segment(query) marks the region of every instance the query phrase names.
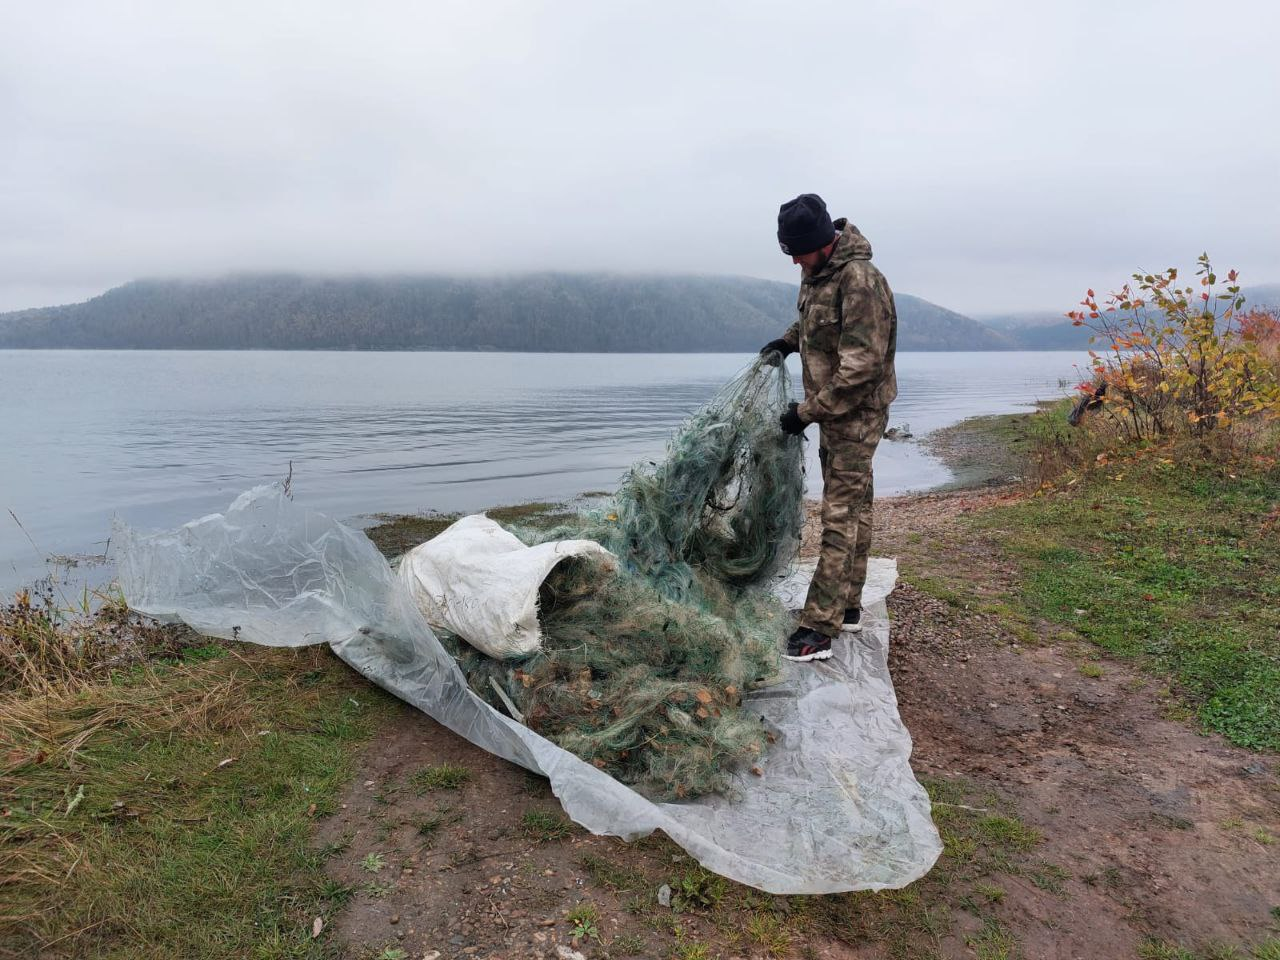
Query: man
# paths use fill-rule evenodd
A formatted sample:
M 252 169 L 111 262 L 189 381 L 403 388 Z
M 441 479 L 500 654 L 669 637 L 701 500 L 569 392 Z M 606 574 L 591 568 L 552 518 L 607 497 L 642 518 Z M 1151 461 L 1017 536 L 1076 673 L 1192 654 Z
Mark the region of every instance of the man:
M 897 394 L 895 369 L 896 311 L 891 288 L 871 261 L 871 245 L 847 219 L 832 221 L 820 196 L 806 193 L 780 207 L 777 237 L 783 252 L 801 267 L 802 278 L 798 301 L 799 317 L 780 339 L 769 342 L 760 353 L 779 352 L 783 357 L 799 350 L 803 371 L 805 401 L 791 404 L 780 420 L 783 431 L 799 436 L 810 423 L 818 423 L 823 481 L 821 553 L 798 625 L 788 640 L 786 657 L 797 662 L 830 658 L 832 640 L 844 629 L 861 629 L 861 594 L 865 581 L 870 543 L 873 490 L 872 458 L 886 425 L 888 407 Z

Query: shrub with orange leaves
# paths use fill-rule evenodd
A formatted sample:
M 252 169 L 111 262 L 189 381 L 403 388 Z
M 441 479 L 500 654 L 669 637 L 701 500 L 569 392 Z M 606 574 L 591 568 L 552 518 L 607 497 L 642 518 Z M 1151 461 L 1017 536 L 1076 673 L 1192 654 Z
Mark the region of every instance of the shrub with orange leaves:
M 1092 288 L 1069 318 L 1094 332 L 1090 342 L 1102 348 L 1089 350 L 1096 381 L 1088 389 L 1106 388 L 1098 398 L 1108 420 L 1123 440 L 1157 440 L 1189 436 L 1203 442 L 1212 435 L 1227 447 L 1248 446 L 1280 418 L 1280 320 L 1273 314 L 1257 310 L 1246 313 L 1236 270 L 1231 270 L 1221 288 L 1207 253 L 1199 256 L 1196 285 L 1179 286 L 1175 267 L 1158 274 L 1134 274 L 1132 283 L 1113 293 L 1100 305 Z
M 1260 357 L 1266 362 L 1280 375 L 1280 310 L 1254 308 L 1240 316 L 1240 334 L 1243 339 L 1254 344 Z

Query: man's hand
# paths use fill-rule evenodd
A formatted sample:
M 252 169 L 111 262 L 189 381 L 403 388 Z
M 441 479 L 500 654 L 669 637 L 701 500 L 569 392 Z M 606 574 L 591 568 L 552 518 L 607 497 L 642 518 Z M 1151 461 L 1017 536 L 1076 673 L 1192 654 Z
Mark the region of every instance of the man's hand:
M 767 343 L 760 351 L 760 356 L 765 357 L 772 352 L 778 352 L 783 359 L 795 351 L 788 341 L 782 338 L 778 338 Z
M 786 410 L 780 417 L 779 423 L 783 432 L 789 435 L 802 435 L 808 423 L 799 416 L 797 402 L 791 402 Z

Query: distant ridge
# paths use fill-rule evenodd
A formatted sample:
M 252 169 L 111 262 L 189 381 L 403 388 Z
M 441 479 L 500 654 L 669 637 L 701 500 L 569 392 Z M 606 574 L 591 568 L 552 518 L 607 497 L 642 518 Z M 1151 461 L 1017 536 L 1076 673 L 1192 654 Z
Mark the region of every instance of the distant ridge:
M 1092 331 L 1087 327 L 1077 327 L 1064 316 L 1066 309 L 1060 312 L 1046 311 L 1030 311 L 1006 314 L 979 314 L 976 319 L 986 326 L 997 330 L 1023 349 L 1034 350 L 1087 349 Z M 1280 308 L 1280 284 L 1265 284 L 1242 288 L 1245 297 L 1247 307 Z
M 436 276 L 322 277 L 280 273 L 201 279 L 137 280 L 81 303 L 0 314 L 0 347 L 122 349 L 408 349 L 585 352 L 747 352 L 780 335 L 795 316 L 796 286 L 746 277 L 542 273 L 489 278 Z M 907 294 L 898 294 L 899 350 L 997 350 L 1018 348 L 1012 340 L 968 317 Z

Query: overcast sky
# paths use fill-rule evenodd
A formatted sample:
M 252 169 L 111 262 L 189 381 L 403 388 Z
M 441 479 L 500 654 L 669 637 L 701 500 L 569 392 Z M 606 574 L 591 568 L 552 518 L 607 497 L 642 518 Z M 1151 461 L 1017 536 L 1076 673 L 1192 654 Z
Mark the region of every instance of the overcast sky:
M 280 269 L 332 272 L 587 270 L 713 272 L 795 280 L 774 239 L 778 203 L 814 190 L 864 231 L 893 287 L 968 312 L 1071 307 L 1086 286 L 1110 287 L 1136 269 L 1190 264 L 1204 248 L 1252 282 L 1280 281 L 1280 4 L 1095 1 L 1032 3 L 785 2 L 366 2 L 11 3 L 0 4 L 0 310 L 80 300 L 134 277 Z

